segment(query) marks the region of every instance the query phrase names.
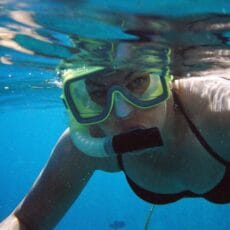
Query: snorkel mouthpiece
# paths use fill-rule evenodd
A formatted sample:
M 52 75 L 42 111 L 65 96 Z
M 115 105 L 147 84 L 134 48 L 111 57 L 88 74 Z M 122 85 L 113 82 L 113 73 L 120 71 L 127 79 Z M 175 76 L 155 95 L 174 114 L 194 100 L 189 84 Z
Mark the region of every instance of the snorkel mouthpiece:
M 125 133 L 113 136 L 112 141 L 112 145 L 113 149 L 116 154 L 123 154 L 129 152 L 131 152 L 148 148 L 158 147 L 163 145 L 163 142 L 160 133 L 159 129 L 156 127 L 148 129 L 138 129 Z
M 152 148 L 162 146 L 163 144 L 159 129 L 155 127 L 148 129 L 137 129 L 126 133 L 122 133 L 111 137 L 92 137 L 86 128 L 81 127 L 81 129 L 77 128 L 71 130 L 71 135 L 73 142 L 78 149 L 87 155 L 94 157 L 106 157 L 115 156 L 119 154 L 134 153 L 139 150 L 149 149 Z

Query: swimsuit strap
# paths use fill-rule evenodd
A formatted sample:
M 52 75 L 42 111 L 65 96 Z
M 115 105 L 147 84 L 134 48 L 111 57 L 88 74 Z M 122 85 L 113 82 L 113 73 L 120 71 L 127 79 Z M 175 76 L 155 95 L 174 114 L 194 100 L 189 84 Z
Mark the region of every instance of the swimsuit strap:
M 228 165 L 228 162 L 226 161 L 215 152 L 213 148 L 209 145 L 199 131 L 192 121 L 188 116 L 185 111 L 179 98 L 173 90 L 174 103 L 175 107 L 180 109 L 180 110 L 184 116 L 191 130 L 196 137 L 197 139 L 200 143 L 206 150 L 206 151 L 218 161 L 224 165 Z

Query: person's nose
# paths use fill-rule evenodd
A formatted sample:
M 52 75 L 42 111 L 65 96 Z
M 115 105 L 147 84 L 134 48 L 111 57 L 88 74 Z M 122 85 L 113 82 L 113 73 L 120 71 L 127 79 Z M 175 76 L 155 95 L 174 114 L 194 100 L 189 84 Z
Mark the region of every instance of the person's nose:
M 117 118 L 121 119 L 125 119 L 129 117 L 132 113 L 134 110 L 133 106 L 124 99 L 121 95 L 117 94 L 115 97 L 114 102 L 114 114 L 115 114 Z

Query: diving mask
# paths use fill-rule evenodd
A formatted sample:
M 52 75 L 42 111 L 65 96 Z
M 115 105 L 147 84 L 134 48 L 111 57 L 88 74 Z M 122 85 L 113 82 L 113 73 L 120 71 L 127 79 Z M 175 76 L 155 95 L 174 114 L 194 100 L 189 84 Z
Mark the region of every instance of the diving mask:
M 145 109 L 155 106 L 168 99 L 170 94 L 169 86 L 168 82 L 171 80 L 166 73 L 156 74 L 151 72 L 123 70 L 106 69 L 102 67 L 93 67 L 91 68 L 84 68 L 76 70 L 67 70 L 65 73 L 63 85 L 63 99 L 66 105 L 78 123 L 83 124 L 96 124 L 106 120 L 111 112 L 115 102 L 118 97 L 138 108 Z

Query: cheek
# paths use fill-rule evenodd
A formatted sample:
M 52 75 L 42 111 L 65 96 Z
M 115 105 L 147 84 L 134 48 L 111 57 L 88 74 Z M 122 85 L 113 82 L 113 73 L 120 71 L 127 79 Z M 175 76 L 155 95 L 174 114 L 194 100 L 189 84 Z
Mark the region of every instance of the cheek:
M 148 123 L 153 126 L 156 126 L 160 128 L 163 127 L 164 123 L 165 123 L 166 115 L 166 103 L 162 103 L 162 104 L 156 107 L 149 109 L 151 110 L 147 112 L 145 117 L 143 114 L 143 118 L 145 118 Z
M 101 124 L 99 125 L 102 130 L 103 130 L 104 134 L 109 135 L 113 135 L 117 133 L 120 133 L 119 126 L 117 123 L 117 120 L 115 118 L 111 118 L 111 117 L 109 118 Z

